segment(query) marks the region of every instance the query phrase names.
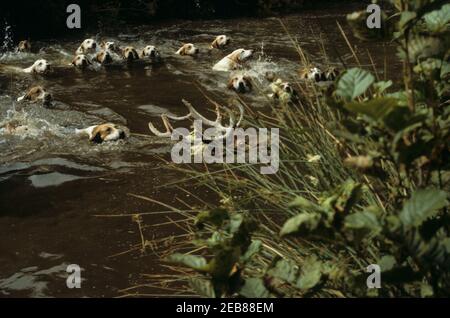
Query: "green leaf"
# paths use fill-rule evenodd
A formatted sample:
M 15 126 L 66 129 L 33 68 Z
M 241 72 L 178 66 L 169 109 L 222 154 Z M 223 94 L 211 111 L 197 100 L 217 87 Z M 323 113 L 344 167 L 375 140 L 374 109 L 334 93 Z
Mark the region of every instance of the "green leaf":
M 360 103 L 361 102 L 351 102 L 344 105 L 346 109 L 352 112 L 362 114 L 367 116 L 375 120 L 383 119 L 386 116 L 398 106 L 397 100 L 393 98 L 385 97 L 379 97 L 381 98 L 376 98 L 369 101 Z
M 247 278 L 243 286 L 239 292 L 240 295 L 246 298 L 267 298 L 271 297 L 271 295 L 267 288 L 266 288 L 262 279 L 260 278 Z
M 323 211 L 323 208 L 317 204 L 301 196 L 297 196 L 289 205 L 289 207 L 293 208 L 297 208 L 301 210 L 310 211 L 314 211 L 318 212 Z
M 315 256 L 311 256 L 306 259 L 302 265 L 301 274 L 297 282 L 297 287 L 303 290 L 308 290 L 314 287 L 321 281 L 322 273 L 322 263 Z
M 432 57 L 438 55 L 442 50 L 442 46 L 440 41 L 438 38 L 419 36 L 413 38 L 410 42 L 408 47 L 409 53 L 410 62 L 415 62 L 420 59 L 424 59 L 428 57 Z
M 399 23 L 399 28 L 402 29 L 404 28 L 412 21 L 417 17 L 417 14 L 415 12 L 411 11 L 404 11 L 402 12 L 401 13 Z
M 244 216 L 241 214 L 233 214 L 230 218 L 230 233 L 234 233 L 238 232 L 240 228 L 244 221 Z
M 335 212 L 344 213 L 349 213 L 358 200 L 361 194 L 362 185 L 358 183 L 351 179 L 348 179 L 341 185 L 337 187 L 331 192 L 325 193 L 325 196 L 318 198 L 321 205 L 328 213 L 328 223 L 331 223 L 334 216 Z
M 200 256 L 196 256 L 187 254 L 176 253 L 171 255 L 166 259 L 170 262 L 178 264 L 183 265 L 201 272 L 207 272 L 209 269 L 206 259 Z
M 446 192 L 440 190 L 434 189 L 423 189 L 421 190 L 417 190 L 411 197 L 404 205 L 402 210 L 399 215 L 400 219 L 402 223 L 406 228 L 417 227 L 421 225 L 425 220 L 436 215 L 437 211 L 443 208 L 448 204 L 447 200 L 447 196 Z
M 386 272 L 392 270 L 396 264 L 396 260 L 394 256 L 390 255 L 385 255 L 378 261 L 378 265 L 379 265 L 382 272 Z
M 280 279 L 286 282 L 291 284 L 295 284 L 298 278 L 299 274 L 299 269 L 298 265 L 294 262 L 290 260 L 283 259 L 279 259 L 273 267 L 269 269 L 268 274 L 273 277 Z
M 189 284 L 194 291 L 199 295 L 203 297 L 210 298 L 214 298 L 216 297 L 212 283 L 208 280 L 199 278 L 190 278 L 189 280 Z
M 283 236 L 295 233 L 302 232 L 310 232 L 315 230 L 319 224 L 321 218 L 319 214 L 315 213 L 302 213 L 287 220 L 283 226 L 279 235 Z
M 349 215 L 345 219 L 344 226 L 349 229 L 355 229 L 362 230 L 360 229 L 371 231 L 376 233 L 380 232 L 382 228 L 375 214 L 371 212 L 366 210 L 366 211 L 357 212 L 353 214 Z
M 241 256 L 241 262 L 245 262 L 244 263 L 248 261 L 256 254 L 260 252 L 262 246 L 262 242 L 259 240 L 253 240 L 247 249 L 247 250 L 243 256 Z
M 446 62 L 445 60 L 442 65 L 440 76 L 440 78 L 444 80 L 445 79 L 446 75 L 450 73 L 450 63 Z
M 442 68 L 442 60 L 433 58 L 428 58 L 415 66 L 413 70 L 417 73 L 421 73 L 421 72 L 428 76 L 432 75 L 433 73 Z
M 386 81 L 380 81 L 373 84 L 374 87 L 377 93 L 377 94 L 381 94 L 387 89 L 392 86 L 393 82 L 390 80 Z
M 427 14 L 423 17 L 428 29 L 432 32 L 437 33 L 443 32 L 448 30 L 448 24 L 450 21 L 450 4 L 445 4 L 440 10 L 436 10 L 431 12 Z
M 421 285 L 420 292 L 422 298 L 433 297 L 434 295 L 433 287 L 430 285 L 426 283 L 422 283 Z
M 362 69 L 358 68 L 351 68 L 344 73 L 339 79 L 337 84 L 336 95 L 348 100 L 352 100 L 361 95 L 370 87 L 374 81 L 374 76 L 370 73 Z

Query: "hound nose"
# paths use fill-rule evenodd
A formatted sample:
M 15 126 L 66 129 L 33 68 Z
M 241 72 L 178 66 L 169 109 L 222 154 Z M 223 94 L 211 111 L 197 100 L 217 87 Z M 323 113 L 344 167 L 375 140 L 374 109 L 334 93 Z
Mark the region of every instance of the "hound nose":
M 95 50 L 96 47 L 96 45 L 95 41 L 92 45 L 92 46 Z
M 124 131 L 120 131 L 119 135 L 119 139 L 125 139 L 126 135 Z
M 155 55 L 155 51 L 152 50 L 150 53 L 150 57 L 155 57 L 156 53 Z
M 239 86 L 238 84 L 239 90 L 243 91 L 244 89 L 245 91 L 245 86 L 243 82 L 239 82 Z
M 199 49 L 197 47 L 195 50 L 196 55 L 198 52 L 199 54 Z

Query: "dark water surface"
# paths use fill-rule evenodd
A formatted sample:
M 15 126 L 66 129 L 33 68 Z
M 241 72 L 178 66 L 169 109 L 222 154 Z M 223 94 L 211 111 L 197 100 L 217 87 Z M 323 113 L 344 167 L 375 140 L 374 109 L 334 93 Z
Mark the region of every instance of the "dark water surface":
M 288 80 L 295 79 L 299 57 L 277 18 L 163 23 L 159 26 L 143 27 L 111 36 L 98 34 L 97 39 L 107 39 L 141 48 L 148 44 L 157 45 L 166 63 L 159 66 L 138 65 L 80 72 L 67 66 L 72 53 L 81 41 L 59 39 L 34 44 L 43 50 L 37 54 L 8 54 L 0 57 L 0 64 L 26 67 L 39 57 L 49 59 L 57 70 L 45 78 L 4 72 L 0 74 L 0 124 L 14 119 L 32 127 L 25 137 L 0 135 L 0 297 L 27 296 L 44 297 L 119 296 L 122 289 L 142 282 L 141 273 L 156 274 L 164 271 L 157 256 L 150 252 L 143 256 L 138 250 L 117 256 L 140 243 L 138 226 L 128 217 L 102 218 L 95 215 L 115 215 L 159 211 L 162 207 L 131 197 L 128 193 L 141 194 L 172 204 L 177 204 L 177 199 L 187 199 L 183 192 L 154 189 L 159 185 L 178 180 L 182 176 L 161 169 L 163 164 L 153 156 L 168 153 L 170 147 L 157 138 L 141 136 L 148 135 L 148 120 L 159 121 L 157 115 L 168 111 L 180 115 L 186 113 L 180 99 L 188 100 L 205 113 L 212 108 L 202 91 L 215 100 L 224 103 L 235 95 L 226 89 L 227 74 L 215 73 L 210 69 L 223 55 L 237 48 L 255 49 L 257 55 L 248 65 L 258 87 L 265 89 L 264 72 L 271 71 Z M 328 12 L 309 12 L 282 19 L 314 62 L 340 65 L 336 52 L 350 65 L 355 65 L 336 26 L 336 19 L 345 25 L 344 16 L 351 10 L 339 9 Z M 125 141 L 94 145 L 72 134 L 74 129 L 106 121 L 124 124 L 135 134 Z M 32 107 L 21 110 L 11 102 L 29 86 L 38 82 L 53 93 L 57 106 L 54 110 Z M 384 56 L 387 51 L 390 72 L 395 73 L 393 48 L 377 43 L 356 43 L 359 53 L 371 52 L 379 69 L 383 69 Z M 66 265 L 76 263 L 84 269 L 82 288 L 70 290 L 65 285 Z M 209 42 L 218 34 L 228 34 L 233 42 L 223 53 L 206 54 Z M 196 59 L 173 56 L 182 42 L 193 42 L 204 51 Z M 149 239 L 165 237 L 177 233 L 177 227 L 154 227 Z M 263 107 L 264 94 L 255 93 L 243 98 L 254 108 Z M 163 213 L 144 218 L 147 225 L 168 221 Z M 329 61 L 324 61 L 319 38 L 324 41 Z M 363 63 L 368 63 L 367 57 L 362 56 Z

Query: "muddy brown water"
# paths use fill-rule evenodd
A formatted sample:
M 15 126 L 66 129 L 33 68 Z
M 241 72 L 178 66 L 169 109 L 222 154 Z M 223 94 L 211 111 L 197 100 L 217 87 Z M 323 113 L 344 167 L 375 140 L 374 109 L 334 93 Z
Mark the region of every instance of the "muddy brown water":
M 177 199 L 187 199 L 184 193 L 154 187 L 181 179 L 179 174 L 165 170 L 154 154 L 167 154 L 171 148 L 158 138 L 133 135 L 125 141 L 96 145 L 73 135 L 74 129 L 105 121 L 125 124 L 133 133 L 149 135 L 148 120 L 158 121 L 158 115 L 168 111 L 180 115 L 185 112 L 180 99 L 188 100 L 205 113 L 211 108 L 203 94 L 223 103 L 235 95 L 226 90 L 227 74 L 215 73 L 210 69 L 225 53 L 239 47 L 255 49 L 256 53 L 248 68 L 260 87 L 266 87 L 263 76 L 266 71 L 274 71 L 283 78 L 292 79 L 298 66 L 298 55 L 277 18 L 200 21 L 179 21 L 135 28 L 121 34 L 96 36 L 139 47 L 151 44 L 157 45 L 164 60 L 164 64 L 123 66 L 80 72 L 65 65 L 81 40 L 58 39 L 35 43 L 41 52 L 29 54 L 5 54 L 0 59 L 0 64 L 26 67 L 39 57 L 47 58 L 55 67 L 55 72 L 42 78 L 6 72 L 0 73 L 0 121 L 14 120 L 28 124 L 33 129 L 24 137 L 0 135 L 0 297 L 109 297 L 122 295 L 121 289 L 145 282 L 141 274 L 158 274 L 164 271 L 157 256 L 151 253 L 143 255 L 138 251 L 115 257 L 139 243 L 140 239 L 136 225 L 129 217 L 103 218 L 94 215 L 160 211 L 162 207 L 131 197 L 128 193 L 141 194 L 172 204 L 177 204 Z M 349 65 L 355 65 L 336 26 L 336 19 L 345 24 L 344 15 L 351 10 L 340 9 L 306 13 L 282 18 L 290 30 L 314 62 L 325 63 L 320 47 L 319 33 L 324 41 L 330 63 L 338 65 L 337 51 Z M 23 109 L 11 101 L 33 83 L 43 84 L 52 92 L 56 103 L 55 110 L 32 106 Z M 370 50 L 380 70 L 387 52 L 390 71 L 394 72 L 394 50 L 379 43 L 363 43 L 355 42 L 360 53 Z M 67 289 L 65 281 L 67 264 L 79 264 L 82 268 L 82 289 Z M 206 49 L 213 36 L 226 34 L 232 37 L 231 45 L 223 52 L 208 54 Z M 203 51 L 197 59 L 177 57 L 173 54 L 182 42 L 194 42 Z M 177 227 L 155 227 L 151 234 L 154 239 L 178 233 Z M 262 107 L 265 98 L 255 93 L 242 97 L 253 107 Z M 167 221 L 164 215 L 145 216 L 146 225 Z M 362 57 L 363 63 L 368 63 L 367 57 Z

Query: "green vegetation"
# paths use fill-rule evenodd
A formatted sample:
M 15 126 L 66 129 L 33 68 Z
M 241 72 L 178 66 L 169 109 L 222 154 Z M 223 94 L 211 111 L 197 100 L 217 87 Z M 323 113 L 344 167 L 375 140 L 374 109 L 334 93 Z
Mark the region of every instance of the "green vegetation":
M 398 42 L 398 56 L 403 61 L 404 84 L 379 79 L 379 74 L 360 68 L 347 69 L 336 81 L 332 89 L 322 90 L 313 83 L 298 82 L 298 89 L 303 98 L 297 103 L 271 104 L 271 115 L 253 111 L 246 105 L 248 126 L 280 128 L 280 169 L 276 175 L 261 175 L 256 165 L 234 165 L 200 169 L 196 166 L 186 169 L 174 166 L 169 168 L 183 170 L 188 176 L 184 181 L 191 186 L 195 182 L 215 193 L 218 203 L 215 207 L 198 199 L 199 205 L 186 204 L 193 210 L 202 210 L 196 217 L 173 208 L 186 217 L 184 243 L 167 260 L 180 266 L 181 273 L 177 279 L 189 283 L 184 286 L 200 295 L 210 297 L 314 297 L 318 296 L 339 297 L 381 296 L 441 297 L 450 295 L 450 223 L 448 207 L 449 186 L 450 70 L 448 61 L 450 6 L 442 1 L 423 0 L 419 1 L 393 1 L 398 11 L 382 34 Z M 378 264 L 382 269 L 381 289 L 368 289 L 366 267 L 370 264 Z M 364 14 L 350 16 L 352 27 L 364 20 Z M 305 66 L 308 61 L 298 43 L 294 43 Z M 359 37 L 370 38 L 381 34 L 362 34 L 358 27 Z

